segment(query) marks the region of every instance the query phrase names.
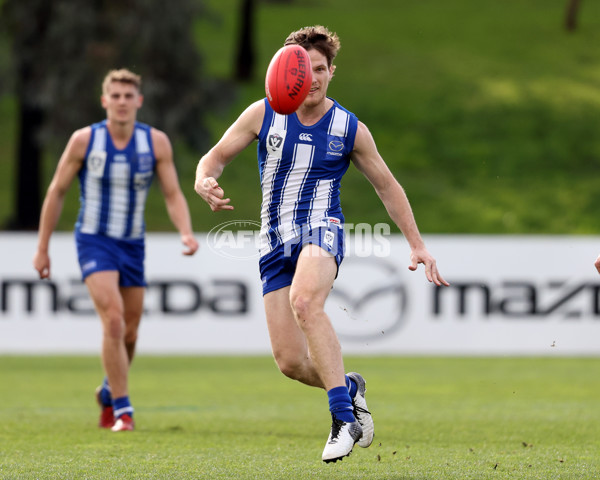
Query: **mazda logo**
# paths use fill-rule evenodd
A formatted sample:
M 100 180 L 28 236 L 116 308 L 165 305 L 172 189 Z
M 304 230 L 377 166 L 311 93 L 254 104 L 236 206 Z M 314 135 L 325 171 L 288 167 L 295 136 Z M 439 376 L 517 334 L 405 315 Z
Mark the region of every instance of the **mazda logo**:
M 334 140 L 329 143 L 329 148 L 333 151 L 338 152 L 342 150 L 343 150 L 344 146 L 343 142 L 336 140 Z
M 340 266 L 340 275 L 336 281 L 327 301 L 326 310 L 332 321 L 340 340 L 359 341 L 368 341 L 379 340 L 401 328 L 405 324 L 408 299 L 406 288 L 395 265 L 383 258 L 347 257 Z

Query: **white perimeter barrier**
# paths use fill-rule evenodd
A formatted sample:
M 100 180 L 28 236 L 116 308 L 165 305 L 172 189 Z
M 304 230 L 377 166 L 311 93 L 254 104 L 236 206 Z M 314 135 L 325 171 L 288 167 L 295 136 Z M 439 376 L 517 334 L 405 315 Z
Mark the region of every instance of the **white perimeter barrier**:
M 541 355 L 600 355 L 600 277 L 592 265 L 600 250 L 600 237 L 433 235 L 424 236 L 428 249 L 436 257 L 441 273 L 453 286 L 439 289 L 426 281 L 422 265 L 417 272 L 409 272 L 409 248 L 401 235 L 383 237 L 348 235 L 350 247 L 326 306 L 347 354 Z M 184 257 L 176 234 L 148 234 L 146 269 L 149 283 L 137 352 L 149 354 L 270 354 L 270 345 L 264 317 L 256 251 L 252 239 L 233 233 L 231 237 L 200 235 L 201 248 L 195 257 Z M 52 278 L 48 281 L 39 281 L 31 263 L 36 243 L 36 234 L 0 233 L 0 354 L 61 353 L 99 353 L 101 329 L 85 287 L 81 282 L 72 233 L 56 233 L 51 240 Z

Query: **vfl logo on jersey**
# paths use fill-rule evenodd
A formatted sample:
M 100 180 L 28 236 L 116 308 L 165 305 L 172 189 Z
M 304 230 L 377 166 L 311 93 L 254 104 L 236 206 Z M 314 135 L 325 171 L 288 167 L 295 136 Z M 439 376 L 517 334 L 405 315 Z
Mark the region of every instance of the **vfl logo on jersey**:
M 305 133 L 301 133 L 298 138 L 299 138 L 300 141 L 303 141 L 312 142 L 312 134 Z
M 270 135 L 268 139 L 269 146 L 274 149 L 279 149 L 283 142 L 283 137 L 276 133 L 275 133 L 271 135 Z
M 267 150 L 269 154 L 278 158 L 281 158 L 282 154 L 282 151 L 285 139 L 286 131 L 284 130 L 275 131 L 274 129 L 271 129 L 267 137 Z
M 344 144 L 342 141 L 338 140 L 331 140 L 328 145 L 329 149 L 327 153 L 327 155 L 339 156 L 340 157 L 344 154 L 340 153 L 342 152 L 344 148 Z
M 88 155 L 87 162 L 87 168 L 90 174 L 99 177 L 103 177 L 106 161 L 106 157 L 107 155 L 105 151 L 93 151 Z

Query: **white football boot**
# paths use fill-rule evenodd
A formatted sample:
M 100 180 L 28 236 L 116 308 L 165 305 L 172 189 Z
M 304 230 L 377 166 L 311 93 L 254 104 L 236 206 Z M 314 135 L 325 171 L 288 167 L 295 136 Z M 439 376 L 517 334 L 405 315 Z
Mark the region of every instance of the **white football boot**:
M 332 415 L 332 425 L 330 434 L 322 455 L 322 460 L 327 463 L 343 459 L 343 457 L 348 456 L 352 451 L 354 444 L 362 437 L 362 429 L 360 423 L 356 421 L 349 423 L 339 420 Z
M 352 404 L 354 408 L 354 414 L 361 426 L 363 431 L 362 436 L 357 442 L 360 447 L 365 448 L 370 446 L 374 437 L 374 424 L 372 416 L 368 410 L 365 398 L 366 387 L 366 383 L 363 377 L 355 371 L 347 374 L 357 385 L 357 391 L 355 396 L 352 400 Z

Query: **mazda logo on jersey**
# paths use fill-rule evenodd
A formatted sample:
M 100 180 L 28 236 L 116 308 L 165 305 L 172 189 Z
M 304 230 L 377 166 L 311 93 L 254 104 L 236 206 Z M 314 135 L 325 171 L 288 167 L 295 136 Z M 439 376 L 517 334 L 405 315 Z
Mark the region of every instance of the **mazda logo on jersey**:
M 334 285 L 327 302 L 326 310 L 330 317 L 338 335 L 341 340 L 368 342 L 382 339 L 402 327 L 405 323 L 408 304 L 408 296 L 404 284 L 401 280 L 397 268 L 387 260 L 368 257 L 347 257 L 340 267 L 340 274 Z
M 338 140 L 333 140 L 329 142 L 329 147 L 332 151 L 339 152 L 343 150 L 344 146 L 343 142 L 342 142 Z
M 138 158 L 138 170 L 141 171 L 149 171 L 153 170 L 153 158 L 151 155 L 147 154 L 141 154 Z

